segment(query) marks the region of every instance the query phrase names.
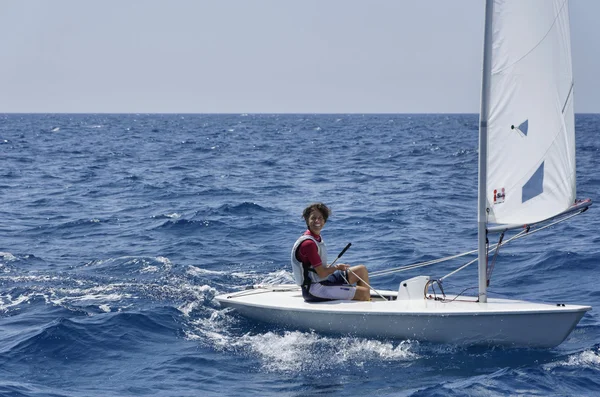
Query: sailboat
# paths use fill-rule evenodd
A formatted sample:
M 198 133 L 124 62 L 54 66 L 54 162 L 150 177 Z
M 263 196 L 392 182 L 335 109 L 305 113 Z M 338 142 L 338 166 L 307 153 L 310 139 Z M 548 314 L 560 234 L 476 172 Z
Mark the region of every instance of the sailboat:
M 232 308 L 243 316 L 296 329 L 366 337 L 404 339 L 454 344 L 553 347 L 563 342 L 591 306 L 557 303 L 536 303 L 519 300 L 490 298 L 487 292 L 491 253 L 501 245 L 490 246 L 488 240 L 494 235 L 521 231 L 517 236 L 529 233 L 532 228 L 563 220 L 588 209 L 592 200 L 576 200 L 574 113 L 568 0 L 486 0 L 483 65 L 479 136 L 478 214 L 478 258 L 478 296 L 440 295 L 431 293 L 432 288 L 442 283 L 427 276 L 418 276 L 401 282 L 397 291 L 373 291 L 371 301 L 333 301 L 314 303 L 304 302 L 300 288 L 294 285 L 271 285 L 220 295 L 215 298 L 222 306 Z

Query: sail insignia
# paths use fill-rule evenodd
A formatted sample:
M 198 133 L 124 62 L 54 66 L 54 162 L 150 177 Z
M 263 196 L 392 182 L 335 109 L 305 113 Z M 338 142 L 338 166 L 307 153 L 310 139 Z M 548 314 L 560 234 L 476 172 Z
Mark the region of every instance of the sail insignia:
M 528 181 L 523 185 L 522 190 L 522 201 L 523 203 L 539 195 L 543 192 L 544 170 L 544 161 L 541 164 Z
M 516 130 L 522 137 L 526 137 L 527 136 L 528 128 L 528 120 L 526 120 L 522 123 L 517 127 L 516 127 L 513 125 L 511 125 L 511 130 Z

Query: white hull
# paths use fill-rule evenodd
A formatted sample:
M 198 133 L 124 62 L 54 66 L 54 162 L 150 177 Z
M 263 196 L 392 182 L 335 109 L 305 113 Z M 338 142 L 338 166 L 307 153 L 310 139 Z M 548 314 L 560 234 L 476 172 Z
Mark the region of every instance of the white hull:
M 515 300 L 489 299 L 487 303 L 478 303 L 474 297 L 463 297 L 451 302 L 443 302 L 430 299 L 420 299 L 384 301 L 376 296 L 369 302 L 345 301 L 333 301 L 317 303 L 304 303 L 299 287 L 291 286 L 257 289 L 231 294 L 220 295 L 215 298 L 223 307 L 231 307 L 243 316 L 256 320 L 296 329 L 373 338 L 409 339 L 413 340 L 466 345 L 505 345 L 519 347 L 553 347 L 561 343 L 570 333 L 582 317 L 591 307 L 587 306 L 542 304 Z M 394 291 L 378 291 L 385 296 L 398 296 Z

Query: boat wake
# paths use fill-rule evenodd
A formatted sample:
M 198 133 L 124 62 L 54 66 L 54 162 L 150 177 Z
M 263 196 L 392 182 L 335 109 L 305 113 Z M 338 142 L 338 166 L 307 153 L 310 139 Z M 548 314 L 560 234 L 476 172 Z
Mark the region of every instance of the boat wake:
M 262 330 L 247 332 L 248 326 L 243 319 L 239 319 L 230 314 L 230 309 L 224 310 L 216 310 L 207 318 L 194 320 L 186 334 L 187 339 L 200 342 L 205 347 L 218 351 L 254 357 L 260 361 L 261 371 L 291 373 L 304 372 L 309 373 L 323 371 L 334 366 L 364 367 L 369 362 L 392 362 L 396 364 L 409 363 L 419 358 L 418 349 L 420 343 L 412 341 L 391 342 L 352 337 L 330 337 L 311 332 L 275 330 Z

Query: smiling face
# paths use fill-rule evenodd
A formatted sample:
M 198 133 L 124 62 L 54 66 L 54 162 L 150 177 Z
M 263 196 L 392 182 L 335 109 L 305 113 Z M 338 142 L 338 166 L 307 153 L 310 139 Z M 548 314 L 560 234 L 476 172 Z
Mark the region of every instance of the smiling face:
M 318 236 L 327 221 L 329 216 L 331 212 L 329 208 L 323 203 L 313 203 L 304 209 L 302 216 L 304 218 L 308 228 L 312 233 Z
M 306 221 L 309 229 L 312 233 L 316 235 L 320 235 L 320 233 L 326 222 L 324 217 L 322 213 L 317 209 L 313 209 L 310 213 L 309 217 Z

